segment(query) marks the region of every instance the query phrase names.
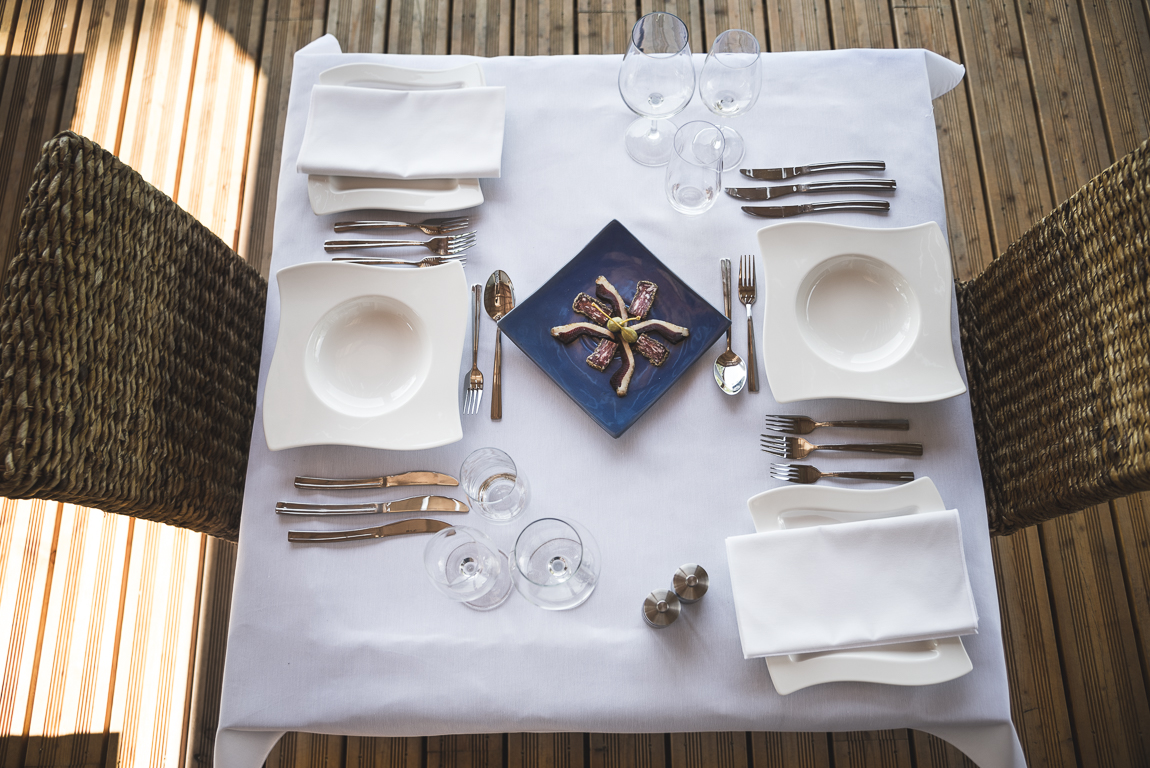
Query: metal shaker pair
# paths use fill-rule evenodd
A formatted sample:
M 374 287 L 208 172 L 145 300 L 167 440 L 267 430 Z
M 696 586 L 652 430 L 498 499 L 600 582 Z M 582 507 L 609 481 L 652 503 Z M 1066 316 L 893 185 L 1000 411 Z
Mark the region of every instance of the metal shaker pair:
M 683 603 L 693 603 L 699 601 L 706 594 L 709 584 L 709 577 L 705 569 L 698 564 L 690 563 L 678 568 L 672 579 L 672 590 L 656 590 L 650 593 L 643 602 L 642 613 L 645 621 L 651 628 L 662 629 L 673 623 L 679 616 Z

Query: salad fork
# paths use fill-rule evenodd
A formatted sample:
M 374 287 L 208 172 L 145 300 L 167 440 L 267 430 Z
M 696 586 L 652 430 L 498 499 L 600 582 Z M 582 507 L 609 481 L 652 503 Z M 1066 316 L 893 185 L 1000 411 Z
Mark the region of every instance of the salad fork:
M 474 297 L 473 334 L 473 363 L 464 387 L 464 414 L 472 415 L 478 413 L 482 398 L 484 382 L 482 374 L 477 365 L 480 311 L 482 289 L 480 285 L 475 284 L 472 289 Z
M 755 342 L 752 311 L 752 307 L 756 300 L 757 290 L 756 275 L 754 257 L 750 255 L 743 255 L 740 263 L 738 283 L 738 295 L 740 302 L 746 306 L 747 312 L 748 338 L 748 353 L 747 360 L 749 376 L 748 381 L 748 389 L 752 392 L 759 391 L 755 350 Z
M 823 472 L 811 465 L 772 463 L 770 468 L 771 476 L 774 479 L 803 484 L 811 484 L 824 477 L 895 482 L 906 482 L 913 481 L 915 477 L 913 472 L 857 472 L 853 471 Z
M 416 240 L 331 240 L 324 242 L 325 251 L 332 252 L 373 248 L 415 246 L 422 246 L 440 256 L 447 256 L 459 254 L 471 247 L 475 244 L 477 233 L 469 232 L 464 234 L 441 237 L 436 237 L 426 241 Z
M 434 256 L 415 261 L 368 256 L 364 257 L 348 256 L 341 257 L 337 256 L 332 258 L 333 262 L 351 263 L 369 265 L 398 265 L 422 267 L 436 266 L 449 263 L 457 262 L 462 265 L 467 264 L 467 259 L 459 256 L 448 257 Z
M 411 223 L 395 221 L 351 221 L 335 222 L 334 227 L 335 232 L 355 231 L 365 229 L 391 229 L 408 228 L 419 229 L 425 234 L 433 236 L 445 235 L 465 229 L 470 225 L 469 217 L 430 218 L 420 223 Z
M 890 454 L 908 456 L 921 456 L 923 452 L 923 445 L 915 443 L 867 443 L 814 445 L 802 437 L 763 434 L 759 443 L 763 451 L 788 459 L 803 459 L 815 450 L 849 451 Z
M 783 415 L 766 415 L 765 420 L 765 428 L 786 434 L 805 435 L 811 433 L 814 429 L 823 427 L 862 428 L 880 429 L 905 431 L 909 429 L 909 421 L 905 419 L 880 419 L 817 421 L 805 416 Z

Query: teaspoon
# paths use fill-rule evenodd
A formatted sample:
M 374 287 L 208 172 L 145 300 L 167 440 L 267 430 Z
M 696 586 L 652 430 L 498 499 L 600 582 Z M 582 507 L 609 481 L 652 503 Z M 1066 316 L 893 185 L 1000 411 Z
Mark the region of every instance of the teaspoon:
M 743 388 L 747 379 L 747 365 L 731 348 L 731 326 L 728 326 L 726 350 L 720 354 L 714 365 L 714 374 L 716 382 L 722 391 L 729 395 L 738 394 Z M 724 309 L 727 319 L 731 320 L 731 261 L 725 258 L 720 261 L 724 298 Z

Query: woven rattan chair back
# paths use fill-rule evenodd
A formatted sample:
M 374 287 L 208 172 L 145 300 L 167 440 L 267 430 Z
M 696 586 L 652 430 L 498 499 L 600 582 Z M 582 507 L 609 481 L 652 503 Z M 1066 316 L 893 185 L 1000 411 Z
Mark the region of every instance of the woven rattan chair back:
M 1147 143 L 1099 175 L 1015 242 L 975 280 L 957 283 L 961 335 L 992 534 L 1000 535 L 1150 487 L 1150 148 Z
M 22 216 L 18 247 L 6 274 L 0 320 L 0 497 L 52 499 L 158 521 L 229 539 L 237 537 L 247 458 L 254 414 L 267 282 L 216 236 L 105 149 L 71 132 L 56 136 L 44 146 Z

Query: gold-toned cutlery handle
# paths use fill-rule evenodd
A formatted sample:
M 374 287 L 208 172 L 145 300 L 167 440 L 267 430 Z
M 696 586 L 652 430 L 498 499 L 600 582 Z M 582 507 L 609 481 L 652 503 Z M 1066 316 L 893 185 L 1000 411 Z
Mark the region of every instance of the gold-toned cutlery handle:
M 427 485 L 432 486 L 458 486 L 458 480 L 451 476 L 436 472 L 426 471 L 413 471 L 390 476 L 371 478 L 329 478 L 297 476 L 294 482 L 296 488 L 312 490 L 333 490 L 379 488 Z
M 865 419 L 863 420 L 840 420 L 820 422 L 816 422 L 815 427 L 858 428 L 862 428 L 905 431 L 909 430 L 909 419 Z
M 818 450 L 825 450 L 878 453 L 911 456 L 923 456 L 923 444 L 911 443 L 860 443 L 858 444 L 820 444 L 814 448 Z
M 373 514 L 384 511 L 381 504 L 372 502 L 331 505 L 321 505 L 280 501 L 275 506 L 276 514 L 287 515 L 354 515 Z
M 748 333 L 748 350 L 747 361 L 749 372 L 748 387 L 751 392 L 758 392 L 759 388 L 756 359 L 756 348 L 752 312 L 752 305 L 747 305 L 748 315 L 747 319 Z
M 493 370 L 493 381 L 491 405 L 491 420 L 500 420 L 502 416 L 501 381 L 501 331 L 497 326 L 497 333 L 495 347 Z
M 334 542 L 381 538 L 393 536 L 423 533 L 433 533 L 452 526 L 448 523 L 430 518 L 418 518 L 369 528 L 345 531 L 288 531 L 288 542 Z
M 822 477 L 834 477 L 848 479 L 853 479 L 898 482 L 909 482 L 914 480 L 915 476 L 913 472 L 857 472 L 847 471 L 845 472 L 826 472 L 822 473 Z
M 335 252 L 345 250 L 355 250 L 373 248 L 419 246 L 424 245 L 424 241 L 414 240 L 329 240 L 324 243 L 325 252 Z

